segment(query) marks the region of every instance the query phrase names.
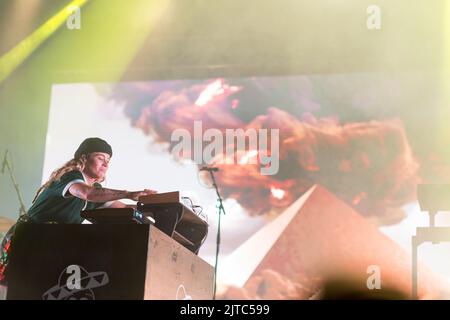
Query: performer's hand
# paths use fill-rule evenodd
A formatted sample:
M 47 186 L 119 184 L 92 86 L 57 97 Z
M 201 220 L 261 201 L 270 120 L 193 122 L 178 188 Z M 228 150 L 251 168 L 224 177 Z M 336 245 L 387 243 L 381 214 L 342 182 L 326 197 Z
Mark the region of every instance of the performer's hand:
M 157 191 L 146 189 L 142 190 L 144 191 L 140 191 L 130 192 L 128 198 L 132 200 L 137 201 L 139 200 L 139 197 L 144 196 L 155 194 L 157 193 Z

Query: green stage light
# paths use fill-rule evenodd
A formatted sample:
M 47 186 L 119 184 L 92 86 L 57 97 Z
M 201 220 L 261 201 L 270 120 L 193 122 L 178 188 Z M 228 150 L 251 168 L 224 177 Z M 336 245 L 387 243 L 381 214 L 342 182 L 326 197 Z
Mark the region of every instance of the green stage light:
M 16 46 L 0 58 L 0 84 L 19 66 L 43 43 L 52 35 L 57 31 L 60 26 L 66 22 L 69 17 L 73 14 L 74 8 L 80 8 L 90 0 L 74 0 L 46 22 Z

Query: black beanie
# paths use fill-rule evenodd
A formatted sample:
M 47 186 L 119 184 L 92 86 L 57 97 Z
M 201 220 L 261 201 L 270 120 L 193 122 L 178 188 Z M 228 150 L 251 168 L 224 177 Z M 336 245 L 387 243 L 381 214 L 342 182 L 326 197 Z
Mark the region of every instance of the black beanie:
M 110 145 L 104 140 L 97 138 L 93 137 L 95 138 L 88 138 L 83 141 L 78 148 L 75 153 L 74 156 L 75 159 L 79 159 L 84 153 L 86 155 L 91 153 L 98 152 L 106 153 L 112 156 L 112 149 Z

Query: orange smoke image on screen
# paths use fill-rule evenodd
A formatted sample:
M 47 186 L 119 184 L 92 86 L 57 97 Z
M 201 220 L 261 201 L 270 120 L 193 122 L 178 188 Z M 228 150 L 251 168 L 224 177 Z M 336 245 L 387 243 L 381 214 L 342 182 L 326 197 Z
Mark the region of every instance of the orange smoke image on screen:
M 266 113 L 257 115 L 247 122 L 237 117 L 233 112 L 242 106 L 234 95 L 245 88 L 228 85 L 224 79 L 219 79 L 203 85 L 199 84 L 177 90 L 168 90 L 155 94 L 156 98 L 147 104 L 137 106 L 133 101 L 128 101 L 126 105 L 129 115 L 133 120 L 132 124 L 153 137 L 155 141 L 168 144 L 170 151 L 174 144 L 171 140 L 171 133 L 177 129 L 185 129 L 192 133 L 194 121 L 201 121 L 203 129 L 219 129 L 224 135 L 226 129 L 279 129 L 280 141 L 279 160 L 279 173 L 269 176 L 260 175 L 260 164 L 238 163 L 230 164 L 212 163 L 221 169 L 217 175 L 217 181 L 224 196 L 236 199 L 247 211 L 250 215 L 260 215 L 275 211 L 280 212 L 313 185 L 318 183 L 324 186 L 366 216 L 378 217 L 380 223 L 387 224 L 398 222 L 405 216 L 400 207 L 416 198 L 417 173 L 419 165 L 413 155 L 401 121 L 397 119 L 340 124 L 335 118 L 317 118 L 310 114 L 301 119 L 275 107 L 268 108 Z M 151 90 L 142 84 L 132 90 L 142 95 L 149 94 Z M 267 150 L 271 150 L 269 141 Z M 273 189 L 280 190 L 274 194 Z

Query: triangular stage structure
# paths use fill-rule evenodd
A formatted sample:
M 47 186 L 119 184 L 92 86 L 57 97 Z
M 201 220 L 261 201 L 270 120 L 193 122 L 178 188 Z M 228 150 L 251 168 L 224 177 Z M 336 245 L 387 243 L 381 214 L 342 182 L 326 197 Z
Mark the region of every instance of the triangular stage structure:
M 373 266 L 380 271 L 382 288 L 389 288 L 410 297 L 411 291 L 411 256 L 405 250 L 379 231 L 377 227 L 344 202 L 324 188 L 317 185 L 311 188 L 279 216 L 262 228 L 233 252 L 220 266 L 219 275 L 222 284 L 243 287 L 254 277 L 262 276 L 264 270 L 271 270 L 292 281 L 300 283 L 306 278 L 336 279 L 338 277 L 351 279 L 359 291 L 368 290 L 367 281 L 372 274 Z M 439 294 L 439 283 L 435 275 L 422 265 L 419 269 L 418 298 L 433 298 Z

